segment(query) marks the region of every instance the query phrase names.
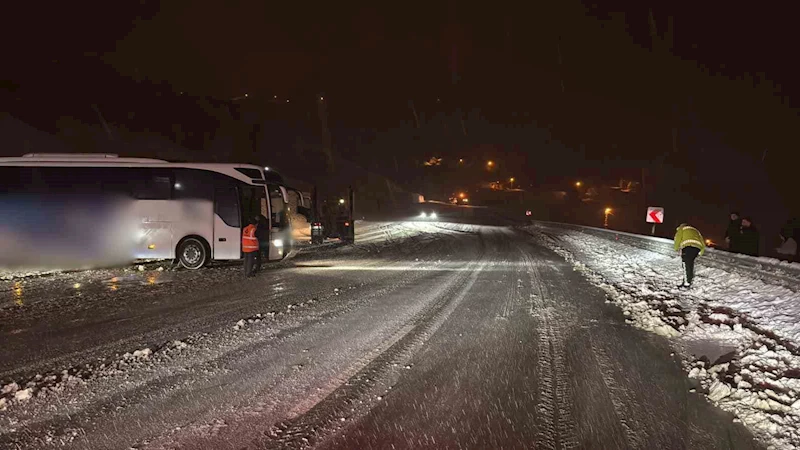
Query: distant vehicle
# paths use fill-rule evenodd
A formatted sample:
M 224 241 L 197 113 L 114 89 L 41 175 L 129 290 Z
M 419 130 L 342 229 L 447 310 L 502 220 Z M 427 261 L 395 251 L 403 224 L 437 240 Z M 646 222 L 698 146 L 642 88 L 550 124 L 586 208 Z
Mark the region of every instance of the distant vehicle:
M 418 217 L 421 219 L 425 219 L 434 220 L 438 219 L 438 216 L 436 212 L 429 212 L 431 213 L 422 212 Z
M 111 222 L 118 218 L 112 210 L 81 216 L 88 226 L 126 231 L 123 239 L 117 238 L 104 245 L 124 248 L 124 256 L 130 259 L 176 259 L 187 269 L 199 269 L 212 260 L 235 260 L 241 258 L 241 233 L 248 220 L 261 213 L 268 219 L 270 230 L 268 260 L 275 261 L 285 258 L 291 237 L 287 215 L 287 190 L 275 180 L 268 181 L 263 167 L 243 164 L 177 163 L 154 159 L 121 157 L 104 154 L 28 154 L 21 157 L 0 158 L 0 189 L 21 199 L 15 207 L 23 207 L 27 201 L 80 198 L 83 203 L 101 205 L 108 198 L 125 199 L 125 223 Z M 2 231 L 7 235 L 22 237 L 26 231 L 20 221 L 9 227 L 7 223 Z
M 532 211 L 530 210 L 526 210 L 525 215 L 528 216 L 532 216 Z
M 469 202 L 469 198 L 465 196 L 466 195 L 462 193 L 458 196 L 450 197 L 448 201 L 450 203 L 455 205 L 460 204 L 468 204 Z
M 320 194 L 315 186 L 312 195 L 312 203 L 311 240 L 312 244 L 321 244 L 328 238 L 338 239 L 346 243 L 355 243 L 355 227 L 353 203 L 355 198 L 352 187 L 348 187 L 346 196 L 339 196 L 329 193 L 320 200 Z

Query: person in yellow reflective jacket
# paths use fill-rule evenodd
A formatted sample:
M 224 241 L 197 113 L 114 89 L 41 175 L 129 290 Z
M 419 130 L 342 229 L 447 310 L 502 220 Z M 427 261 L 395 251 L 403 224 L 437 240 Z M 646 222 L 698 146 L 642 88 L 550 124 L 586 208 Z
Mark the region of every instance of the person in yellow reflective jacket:
M 674 240 L 674 249 L 680 252 L 685 270 L 685 278 L 680 287 L 690 287 L 694 277 L 694 262 L 697 257 L 704 254 L 705 250 L 705 242 L 701 233 L 695 228 L 684 222 L 677 228 Z

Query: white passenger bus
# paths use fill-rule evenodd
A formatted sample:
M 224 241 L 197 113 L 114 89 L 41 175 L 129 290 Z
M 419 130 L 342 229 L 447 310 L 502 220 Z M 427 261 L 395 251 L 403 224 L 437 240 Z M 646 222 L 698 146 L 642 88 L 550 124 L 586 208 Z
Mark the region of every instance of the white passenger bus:
M 260 214 L 266 217 L 270 229 L 268 259 L 272 261 L 285 258 L 290 242 L 289 222 L 286 218 L 286 189 L 265 177 L 265 167 L 244 164 L 180 163 L 144 158 L 130 158 L 101 154 L 28 154 L 21 157 L 0 158 L 0 199 L 6 220 L 0 220 L 0 249 L 13 254 L 15 242 L 35 241 L 40 237 L 59 233 L 81 235 L 71 240 L 85 242 L 73 248 L 93 246 L 99 249 L 115 249 L 118 259 L 176 259 L 187 269 L 198 269 L 212 260 L 233 260 L 241 258 L 241 234 L 248 221 Z M 64 205 L 68 200 L 79 206 L 56 209 L 47 205 Z M 42 222 L 47 223 L 44 233 L 33 230 Z M 113 240 L 104 238 L 108 230 L 114 230 Z M 30 245 L 17 244 L 17 251 L 25 251 Z M 49 245 L 39 247 L 34 251 L 50 250 Z M 105 210 L 109 198 L 117 199 Z

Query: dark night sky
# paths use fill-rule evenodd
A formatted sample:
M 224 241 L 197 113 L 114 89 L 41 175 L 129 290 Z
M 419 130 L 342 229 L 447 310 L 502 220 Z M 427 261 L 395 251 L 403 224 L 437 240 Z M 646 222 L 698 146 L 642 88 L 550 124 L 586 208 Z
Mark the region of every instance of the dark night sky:
M 669 81 L 680 66 L 694 66 L 697 77 L 706 69 L 733 77 L 761 72 L 780 85 L 788 96 L 797 74 L 789 50 L 797 40 L 791 24 L 792 14 L 786 11 L 701 7 L 652 6 L 659 33 L 665 32 L 668 16 L 674 17 L 674 54 L 660 57 L 668 70 L 659 77 L 631 82 L 641 71 L 651 45 L 647 2 L 607 2 L 600 6 L 570 2 L 557 6 L 531 6 L 526 2 L 489 6 L 458 2 L 411 3 L 349 8 L 336 1 L 285 8 L 268 2 L 141 1 L 108 8 L 98 3 L 80 8 L 70 4 L 46 8 L 49 14 L 19 12 L 30 19 L 17 22 L 8 30 L 17 35 L 15 47 L 29 63 L 93 52 L 127 75 L 137 70 L 151 78 L 168 80 L 179 89 L 230 97 L 245 92 L 270 94 L 309 89 L 337 91 L 361 101 L 381 92 L 384 98 L 405 98 L 448 90 L 453 69 L 460 75 L 467 97 L 482 97 L 496 91 L 496 84 L 510 79 L 530 80 L 529 84 L 509 86 L 525 98 L 556 87 L 545 83 L 559 70 L 555 43 L 561 38 L 566 77 L 573 79 L 570 88 L 583 87 L 598 95 L 626 103 L 632 110 L 643 105 L 634 89 L 654 87 Z
M 364 7 L 347 7 L 341 2 L 306 2 L 302 4 L 239 1 L 223 2 L 187 1 L 144 1 L 37 7 L 36 11 L 11 10 L 20 19 L 6 29 L 13 37 L 11 80 L 18 85 L 90 92 L 106 80 L 86 75 L 83 66 L 102 64 L 126 76 L 138 76 L 169 83 L 175 90 L 226 98 L 237 96 L 307 98 L 324 92 L 332 120 L 346 127 L 387 129 L 412 120 L 407 101 L 414 100 L 423 110 L 438 98 L 450 109 L 479 110 L 487 123 L 534 122 L 570 148 L 584 148 L 588 160 L 655 161 L 671 150 L 671 127 L 677 122 L 682 131 L 681 144 L 686 155 L 702 152 L 720 168 L 734 151 L 746 165 L 769 152 L 763 167 L 776 190 L 786 193 L 798 165 L 797 140 L 800 75 L 793 51 L 797 43 L 793 11 L 671 2 L 515 2 L 393 2 Z M 652 8 L 656 31 L 654 40 L 647 13 Z M 591 172 L 593 163 L 589 161 L 574 171 Z

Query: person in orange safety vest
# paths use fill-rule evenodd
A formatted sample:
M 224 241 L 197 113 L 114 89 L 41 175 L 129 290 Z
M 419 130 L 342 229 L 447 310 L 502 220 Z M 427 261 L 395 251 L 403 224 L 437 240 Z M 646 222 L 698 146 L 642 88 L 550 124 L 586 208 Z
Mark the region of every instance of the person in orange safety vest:
M 244 254 L 244 269 L 246 277 L 251 277 L 255 275 L 256 259 L 260 258 L 259 246 L 259 242 L 256 236 L 257 224 L 257 220 L 250 219 L 249 224 L 244 228 L 242 236 L 242 250 Z

